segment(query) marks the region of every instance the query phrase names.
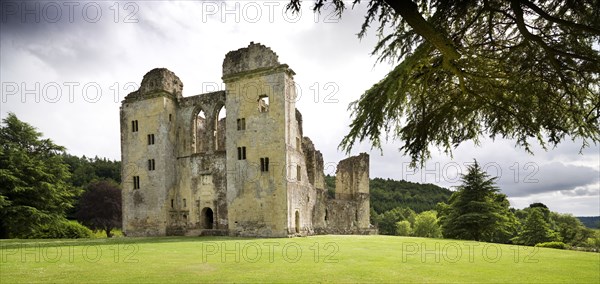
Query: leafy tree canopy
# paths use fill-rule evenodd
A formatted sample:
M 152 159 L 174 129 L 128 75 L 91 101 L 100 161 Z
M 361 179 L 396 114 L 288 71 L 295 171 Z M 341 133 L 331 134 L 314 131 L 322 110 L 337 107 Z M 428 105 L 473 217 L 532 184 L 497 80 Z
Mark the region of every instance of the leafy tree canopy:
M 374 147 L 381 147 L 381 137 L 404 140 L 401 150 L 412 158 L 413 165 L 430 157 L 428 145 L 435 145 L 450 153 L 452 148 L 467 140 L 478 142 L 482 136 L 516 139 L 518 145 L 530 152 L 530 139 L 535 139 L 544 147 L 560 143 L 565 137 L 582 138 L 583 146 L 600 141 L 600 54 L 598 49 L 600 38 L 600 0 L 566 1 L 513 0 L 455 1 L 430 0 L 369 0 L 364 22 L 358 35 L 362 38 L 374 22 L 379 25 L 376 31 L 380 39 L 373 52 L 382 61 L 398 62 L 394 69 L 349 106 L 353 116 L 349 131 L 339 146 L 349 152 L 356 141 L 370 140 Z M 332 3 L 338 14 L 342 14 L 347 5 L 341 0 L 314 0 L 314 11 L 320 11 L 327 3 Z M 291 0 L 287 7 L 294 12 L 300 10 L 301 0 Z M 353 5 L 362 1 L 354 0 Z
M 63 162 L 62 155 L 64 147 L 56 145 L 49 139 L 42 139 L 42 134 L 30 125 L 19 120 L 14 113 L 9 113 L 0 127 L 0 238 L 15 237 L 23 237 L 33 232 L 36 228 L 53 223 L 64 222 L 65 211 L 72 207 L 73 200 L 80 192 L 68 183 L 70 176 L 67 165 Z
M 79 205 L 79 209 L 76 215 L 77 219 L 89 228 L 96 230 L 104 230 L 108 238 L 112 237 L 111 229 L 121 227 L 122 215 L 122 202 L 121 191 L 115 181 L 105 180 L 90 183 L 87 189 L 80 198 Z

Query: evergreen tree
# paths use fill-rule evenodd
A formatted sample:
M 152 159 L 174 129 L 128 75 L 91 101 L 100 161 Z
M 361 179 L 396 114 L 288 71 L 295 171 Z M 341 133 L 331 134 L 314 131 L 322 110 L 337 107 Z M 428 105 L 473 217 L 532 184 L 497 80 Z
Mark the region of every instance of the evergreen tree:
M 49 139 L 42 139 L 42 134 L 30 125 L 19 120 L 12 112 L 3 121 L 4 125 L 0 127 L 0 238 L 15 237 L 22 237 L 30 234 L 41 226 L 65 221 L 65 213 L 72 205 L 74 198 L 78 195 L 79 191 L 68 183 L 70 176 L 67 165 L 63 161 L 61 154 L 65 151 L 64 147 L 56 145 Z
M 514 242 L 518 244 L 533 246 L 539 243 L 554 241 L 558 241 L 558 237 L 556 233 L 551 229 L 548 223 L 544 218 L 543 213 L 540 208 L 530 208 L 529 213 L 523 225 L 522 229 L 516 238 L 513 239 Z
M 514 226 L 515 218 L 509 210 L 508 202 L 498 202 L 506 199 L 505 195 L 497 193 L 498 189 L 495 185 L 495 178 L 490 178 L 488 174 L 482 171 L 476 160 L 473 165 L 469 166 L 467 174 L 462 176 L 462 185 L 458 189 L 451 197 L 448 205 L 438 205 L 440 210 L 442 230 L 444 237 L 449 238 L 464 239 L 482 241 L 500 241 L 499 236 L 507 234 Z

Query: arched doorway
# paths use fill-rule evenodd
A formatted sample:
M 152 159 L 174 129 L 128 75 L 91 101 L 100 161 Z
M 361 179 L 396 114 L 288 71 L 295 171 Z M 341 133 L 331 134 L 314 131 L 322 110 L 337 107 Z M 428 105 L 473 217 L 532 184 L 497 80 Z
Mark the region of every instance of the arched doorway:
M 295 232 L 298 233 L 300 232 L 300 218 L 299 213 L 297 210 L 295 213 Z
M 212 209 L 207 207 L 203 209 L 201 214 L 203 219 L 202 226 L 203 229 L 213 229 L 214 222 L 214 218 Z

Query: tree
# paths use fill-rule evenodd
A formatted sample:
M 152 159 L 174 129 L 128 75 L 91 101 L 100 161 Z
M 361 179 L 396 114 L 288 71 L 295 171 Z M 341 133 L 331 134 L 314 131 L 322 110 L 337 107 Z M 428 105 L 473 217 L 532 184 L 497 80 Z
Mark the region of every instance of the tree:
M 80 192 L 68 183 L 70 176 L 67 166 L 62 159 L 64 147 L 56 145 L 49 139 L 42 139 L 42 134 L 32 126 L 19 120 L 14 113 L 10 113 L 3 121 L 4 125 L 0 127 L 0 238 L 17 237 L 25 237 L 43 225 L 65 222 L 65 212 L 72 207 L 73 200 Z
M 435 145 L 450 153 L 452 148 L 467 140 L 478 142 L 483 135 L 513 139 L 531 153 L 529 138 L 536 139 L 543 147 L 560 143 L 565 137 L 582 138 L 582 147 L 600 141 L 600 55 L 598 48 L 600 33 L 600 0 L 566 1 L 513 0 L 455 1 L 433 0 L 370 0 L 364 22 L 358 35 L 361 39 L 375 20 L 378 24 L 377 33 L 380 39 L 372 52 L 379 55 L 379 61 L 399 62 L 394 69 L 349 106 L 353 116 L 349 131 L 339 146 L 349 152 L 356 141 L 370 140 L 374 147 L 381 148 L 381 137 L 391 132 L 391 137 L 405 142 L 400 149 L 411 157 L 413 165 L 430 157 L 428 145 Z M 343 0 L 331 0 L 334 10 L 341 16 L 346 6 Z M 286 8 L 299 12 L 301 0 L 291 0 Z M 328 0 L 315 0 L 314 11 L 321 11 Z M 354 0 L 353 5 L 362 1 Z
M 476 160 L 473 165 L 469 166 L 466 174 L 462 176 L 462 185 L 458 186 L 457 190 L 451 197 L 448 205 L 442 204 L 438 206 L 441 215 L 440 220 L 444 237 L 449 238 L 464 239 L 480 241 L 499 242 L 501 241 L 498 236 L 509 234 L 514 226 L 513 221 L 515 218 L 509 210 L 508 202 L 505 195 L 497 193 L 498 189 L 495 185 L 495 178 L 490 178 L 488 174 L 482 171 Z
M 575 217 L 570 214 L 562 214 L 554 212 L 550 212 L 550 217 L 555 225 L 553 229 L 560 237 L 560 241 L 573 246 L 576 246 L 585 244 L 587 239 L 593 234 L 593 231 L 585 227 L 581 221 Z
M 398 207 L 391 210 L 385 212 L 379 216 L 378 221 L 378 228 L 380 234 L 389 235 L 395 235 L 397 230 L 396 223 L 400 221 L 404 221 L 404 220 L 408 221 L 412 224 L 414 222 L 416 214 L 412 209 L 408 208 L 402 208 Z
M 412 233 L 411 223 L 409 221 L 405 220 L 404 220 L 396 223 L 396 235 L 401 236 L 410 236 Z
M 533 246 L 539 243 L 549 242 L 554 241 L 558 241 L 558 237 L 556 233 L 550 229 L 550 225 L 544 220 L 543 214 L 540 208 L 531 208 L 527 218 L 523 225 L 522 229 L 516 238 L 514 238 L 514 242 L 518 244 Z
M 442 236 L 441 230 L 436 215 L 438 214 L 434 211 L 424 211 L 416 216 L 413 231 L 413 235 L 418 237 L 439 238 Z
M 112 237 L 111 230 L 115 228 L 121 228 L 122 214 L 121 206 L 122 202 L 121 191 L 116 183 L 110 180 L 102 180 L 90 184 L 82 196 L 79 203 L 79 209 L 75 217 L 83 224 L 94 230 L 104 230 L 108 238 Z

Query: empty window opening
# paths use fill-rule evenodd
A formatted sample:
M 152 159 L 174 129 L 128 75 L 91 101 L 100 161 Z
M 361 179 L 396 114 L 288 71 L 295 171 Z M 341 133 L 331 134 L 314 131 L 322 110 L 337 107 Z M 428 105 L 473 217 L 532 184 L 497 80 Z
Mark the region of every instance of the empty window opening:
M 299 211 L 296 211 L 295 214 L 295 232 L 298 233 L 300 232 L 300 218 Z
M 301 151 L 301 141 L 299 137 L 297 137 L 296 140 L 296 149 L 297 151 Z
M 183 207 L 186 208 L 187 207 L 187 203 L 185 197 L 183 200 Z
M 260 158 L 261 172 L 268 172 L 269 170 L 269 158 L 267 157 L 263 158 Z
M 325 209 L 325 213 L 324 218 L 325 221 L 328 221 L 328 211 L 329 210 Z
M 202 210 L 203 221 L 202 228 L 205 229 L 213 229 L 214 222 L 214 218 L 212 209 L 207 207 Z
M 238 160 L 246 160 L 246 147 L 237 147 L 238 155 Z
M 171 208 L 174 208 L 174 199 L 171 199 Z
M 132 123 L 132 132 L 137 132 L 138 130 L 138 120 L 133 120 Z
M 218 112 L 217 118 L 215 121 L 213 136 L 214 136 L 215 150 L 225 150 L 225 144 L 226 138 L 225 134 L 226 124 L 226 109 L 225 107 L 221 107 Z
M 301 169 L 300 165 L 297 165 L 296 169 L 297 171 L 297 181 L 301 181 Z
M 140 180 L 139 176 L 133 176 L 133 188 L 135 189 L 139 189 L 140 187 Z
M 154 134 L 148 134 L 148 145 L 151 145 L 155 144 Z
M 172 114 L 169 114 L 169 121 L 172 121 Z
M 148 170 L 152 171 L 155 170 L 155 159 L 149 159 L 148 162 Z
M 206 151 L 205 146 L 206 148 L 206 117 L 204 111 L 200 110 L 195 119 L 194 140 L 195 152 L 197 153 L 204 152 Z
M 241 119 L 237 119 L 237 129 L 238 131 L 243 130 L 245 130 L 246 129 L 245 118 L 239 118 Z
M 269 108 L 269 97 L 265 94 L 261 95 L 260 94 L 258 101 L 258 108 L 259 112 L 263 113 L 264 112 L 268 112 Z

